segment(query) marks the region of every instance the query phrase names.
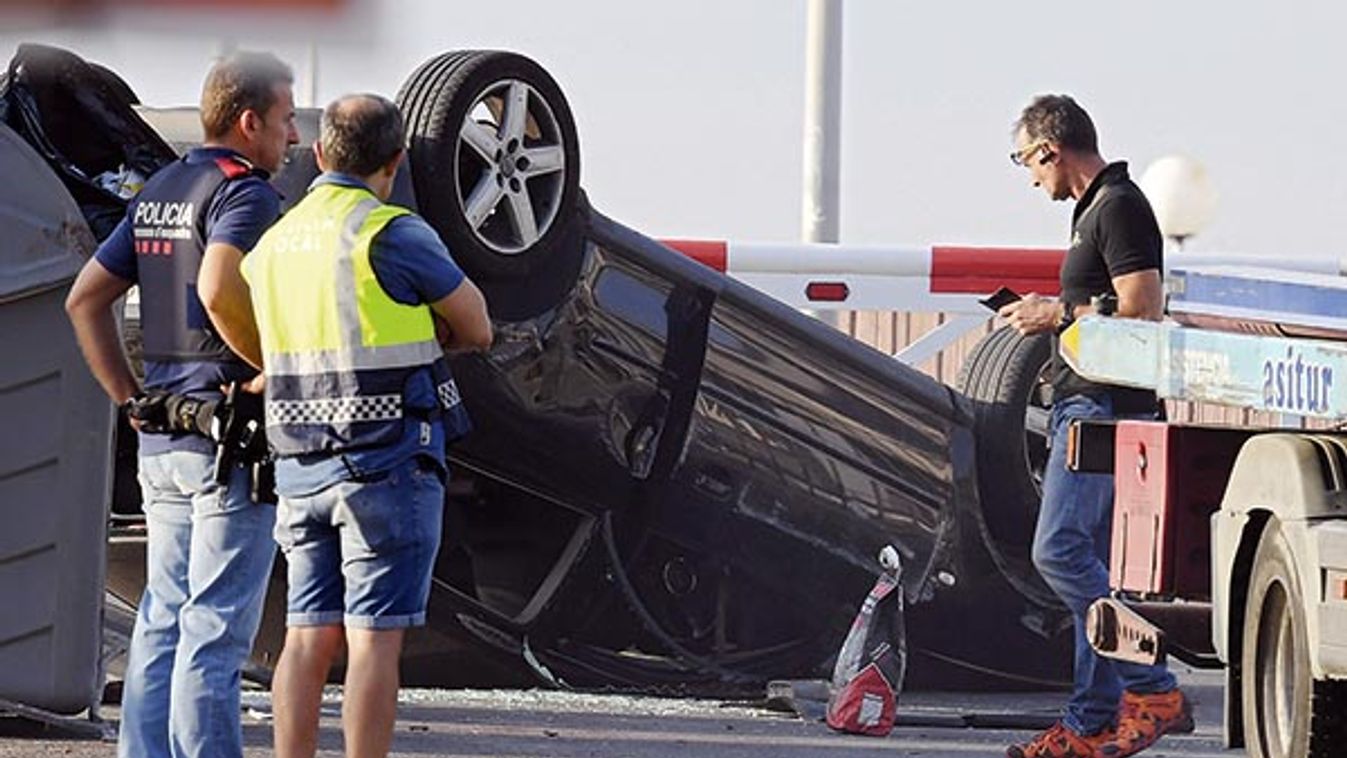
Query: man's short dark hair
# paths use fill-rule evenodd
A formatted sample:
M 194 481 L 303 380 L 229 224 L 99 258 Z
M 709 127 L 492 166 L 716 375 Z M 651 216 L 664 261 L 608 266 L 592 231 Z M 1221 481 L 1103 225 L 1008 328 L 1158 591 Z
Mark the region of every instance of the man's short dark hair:
M 1098 153 L 1097 135 L 1091 119 L 1084 109 L 1072 98 L 1066 95 L 1041 95 L 1036 97 L 1024 109 L 1014 125 L 1016 133 L 1022 128 L 1030 141 L 1049 140 L 1063 148 L 1085 152 Z
M 293 85 L 294 77 L 291 69 L 273 54 L 261 52 L 238 51 L 217 62 L 208 74 L 203 88 L 200 111 L 204 134 L 207 139 L 219 139 L 226 135 L 244 112 L 251 109 L 263 117 L 277 100 L 275 89 L 278 84 Z
M 320 143 L 328 169 L 360 177 L 369 176 L 393 160 L 405 146 L 405 133 L 402 115 L 397 106 L 386 98 L 373 94 L 358 94 L 341 97 L 327 106 L 321 116 Z

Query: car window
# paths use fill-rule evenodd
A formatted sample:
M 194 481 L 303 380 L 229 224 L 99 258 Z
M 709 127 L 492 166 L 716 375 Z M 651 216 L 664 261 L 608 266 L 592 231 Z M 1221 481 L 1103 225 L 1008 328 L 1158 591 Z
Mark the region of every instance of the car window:
M 606 312 L 663 340 L 667 337 L 668 324 L 665 306 L 669 293 L 667 285 L 643 280 L 624 270 L 608 267 L 599 274 L 593 292 L 598 305 Z

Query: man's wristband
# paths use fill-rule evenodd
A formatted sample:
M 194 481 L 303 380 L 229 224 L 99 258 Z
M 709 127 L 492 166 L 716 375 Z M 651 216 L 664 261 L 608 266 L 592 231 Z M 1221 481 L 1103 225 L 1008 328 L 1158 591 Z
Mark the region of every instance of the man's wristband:
M 1059 333 L 1070 327 L 1075 319 L 1075 308 L 1073 304 L 1068 301 L 1063 300 L 1061 304 L 1061 309 L 1060 318 L 1057 329 Z

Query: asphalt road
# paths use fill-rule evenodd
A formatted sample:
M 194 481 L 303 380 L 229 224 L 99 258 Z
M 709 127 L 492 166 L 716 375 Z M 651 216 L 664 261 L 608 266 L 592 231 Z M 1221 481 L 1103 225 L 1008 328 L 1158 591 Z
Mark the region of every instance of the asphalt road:
M 457 758 L 544 756 L 556 758 L 687 758 L 692 755 L 725 758 L 796 758 L 825 755 L 865 758 L 869 756 L 917 756 L 933 758 L 1004 755 L 1005 744 L 1031 731 L 1000 728 L 1009 720 L 1049 720 L 1063 696 L 1059 693 L 905 693 L 900 700 L 900 725 L 885 739 L 834 734 L 824 724 L 767 708 L 764 704 L 536 691 L 408 690 L 403 691 L 392 755 L 401 757 L 442 756 Z M 1219 679 L 1208 673 L 1187 672 L 1181 678 L 1197 704 L 1197 731 L 1192 735 L 1169 736 L 1144 754 L 1151 756 L 1235 757 L 1242 753 L 1221 749 L 1219 723 L 1221 696 Z M 116 754 L 113 743 L 71 737 L 14 718 L 0 719 L 0 757 L 110 758 Z M 265 692 L 245 694 L 246 757 L 270 756 L 269 700 Z M 340 692 L 334 688 L 324 705 L 320 755 L 327 758 L 341 757 Z M 117 710 L 108 708 L 103 717 L 115 720 Z M 983 724 L 972 728 L 952 726 L 964 723 Z

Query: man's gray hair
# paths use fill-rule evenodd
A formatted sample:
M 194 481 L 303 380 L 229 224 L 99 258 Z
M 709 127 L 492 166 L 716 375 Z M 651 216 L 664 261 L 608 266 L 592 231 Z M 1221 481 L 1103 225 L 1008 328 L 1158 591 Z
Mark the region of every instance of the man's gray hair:
M 1014 125 L 1015 132 L 1023 129 L 1030 142 L 1048 139 L 1063 148 L 1092 153 L 1098 152 L 1096 131 L 1091 119 L 1084 109 L 1070 96 L 1049 94 L 1036 96 L 1024 109 Z
M 371 175 L 390 162 L 404 148 L 406 140 L 402 116 L 396 105 L 384 97 L 373 94 L 355 94 L 341 97 L 329 104 L 322 114 L 319 140 L 328 169 L 362 178 Z

